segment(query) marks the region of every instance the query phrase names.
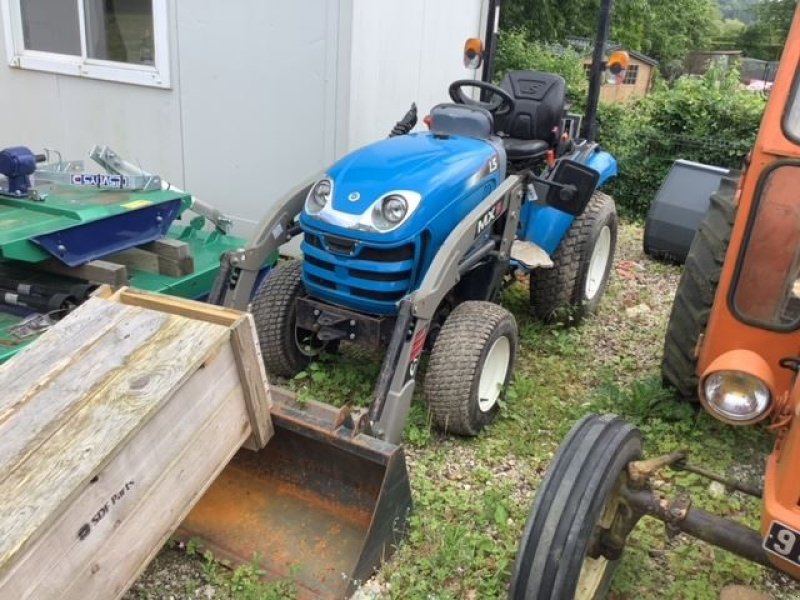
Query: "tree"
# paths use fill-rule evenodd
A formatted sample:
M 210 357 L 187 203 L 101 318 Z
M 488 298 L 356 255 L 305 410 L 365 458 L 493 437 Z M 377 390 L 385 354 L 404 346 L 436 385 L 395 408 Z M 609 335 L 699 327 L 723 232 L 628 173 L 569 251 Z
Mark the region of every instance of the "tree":
M 755 14 L 754 7 L 759 0 L 718 0 L 719 5 L 723 19 L 730 20 L 740 21 L 746 25 L 750 25 L 755 22 Z
M 714 0 L 649 0 L 651 12 L 649 16 L 647 29 L 645 33 L 649 53 L 663 63 L 682 61 L 693 50 L 707 49 L 717 29 L 717 25 L 720 19 L 718 6 Z
M 499 82 L 508 71 L 529 69 L 558 74 L 565 78 L 567 86 L 567 97 L 573 109 L 579 111 L 583 110 L 588 90 L 588 79 L 584 68 L 583 57 L 571 48 L 562 48 L 556 52 L 539 42 L 530 42 L 524 33 L 518 30 L 502 31 L 496 59 L 495 79 Z
M 754 8 L 755 22 L 744 31 L 739 40 L 740 46 L 748 56 L 765 60 L 778 60 L 779 58 L 789 30 L 796 6 L 796 0 L 761 0 Z
M 643 52 L 661 61 L 681 61 L 689 51 L 706 47 L 716 32 L 720 17 L 716 0 L 615 0 L 611 38 L 631 49 Z M 547 42 L 563 42 L 567 35 L 575 35 L 594 39 L 600 0 L 505 0 L 501 14 L 501 26 L 503 30 L 518 29 L 523 30 L 529 39 Z

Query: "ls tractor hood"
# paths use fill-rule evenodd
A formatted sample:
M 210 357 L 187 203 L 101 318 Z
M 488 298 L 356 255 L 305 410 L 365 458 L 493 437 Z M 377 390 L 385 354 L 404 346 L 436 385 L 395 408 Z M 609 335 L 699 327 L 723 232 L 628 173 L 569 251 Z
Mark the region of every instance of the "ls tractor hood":
M 469 193 L 492 174 L 494 183 L 484 182 L 494 188 L 504 175 L 505 161 L 496 147 L 490 141 L 457 136 L 438 136 L 431 133 L 419 133 L 400 136 L 380 141 L 353 152 L 334 164 L 327 172 L 331 182 L 331 200 L 318 212 L 305 211 L 302 218 L 306 225 L 325 228 L 323 224 L 360 231 L 359 237 L 389 242 L 399 240 L 420 229 L 442 212 L 459 215 L 468 212 L 474 202 Z M 379 211 L 382 200 L 394 193 L 404 197 L 408 203 L 408 213 L 400 223 L 386 230 L 376 229 L 372 221 L 373 212 Z

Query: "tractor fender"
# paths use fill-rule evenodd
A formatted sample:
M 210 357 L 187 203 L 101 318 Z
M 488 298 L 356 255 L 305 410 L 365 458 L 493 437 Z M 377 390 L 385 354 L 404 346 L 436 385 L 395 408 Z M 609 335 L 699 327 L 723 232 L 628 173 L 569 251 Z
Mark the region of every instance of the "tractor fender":
M 618 162 L 609 152 L 601 150 L 597 150 L 590 155 L 586 161 L 585 164 L 599 173 L 600 177 L 598 184 L 598 189 L 618 175 Z
M 552 256 L 569 230 L 574 220 L 574 216 L 549 206 L 530 201 L 524 203 L 521 212 L 519 238 L 536 244 Z M 618 174 L 618 162 L 608 151 L 596 150 L 589 154 L 585 161 L 578 160 L 599 173 L 600 177 L 598 184 L 598 189 Z

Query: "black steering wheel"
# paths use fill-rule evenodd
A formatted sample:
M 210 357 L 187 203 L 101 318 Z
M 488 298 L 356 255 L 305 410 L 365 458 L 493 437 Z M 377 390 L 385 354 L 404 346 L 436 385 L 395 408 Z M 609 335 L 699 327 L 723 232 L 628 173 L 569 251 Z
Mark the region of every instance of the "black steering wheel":
M 478 80 L 459 80 L 452 83 L 449 87 L 449 94 L 451 98 L 455 103 L 478 107 L 486 109 L 494 115 L 504 115 L 513 111 L 515 107 L 515 100 L 507 91 L 502 88 L 486 82 Z M 488 93 L 489 101 L 474 100 L 465 93 L 463 88 L 472 87 L 477 88 Z

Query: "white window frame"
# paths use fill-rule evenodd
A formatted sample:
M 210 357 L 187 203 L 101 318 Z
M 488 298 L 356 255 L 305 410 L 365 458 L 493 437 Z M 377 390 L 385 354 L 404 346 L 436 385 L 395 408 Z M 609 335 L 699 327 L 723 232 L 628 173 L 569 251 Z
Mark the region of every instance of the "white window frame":
M 22 0 L 0 0 L 0 12 L 3 21 L 6 51 L 9 67 L 34 70 L 101 80 L 112 81 L 161 88 L 170 88 L 170 56 L 168 40 L 168 17 L 167 0 L 152 0 L 153 14 L 154 65 L 141 65 L 95 59 L 87 57 L 86 38 L 86 23 L 83 0 L 72 0 L 78 3 L 79 23 L 81 40 L 81 57 L 56 53 L 31 50 L 24 48 L 23 24 L 20 5 Z M 62 2 L 71 0 L 57 0 Z

